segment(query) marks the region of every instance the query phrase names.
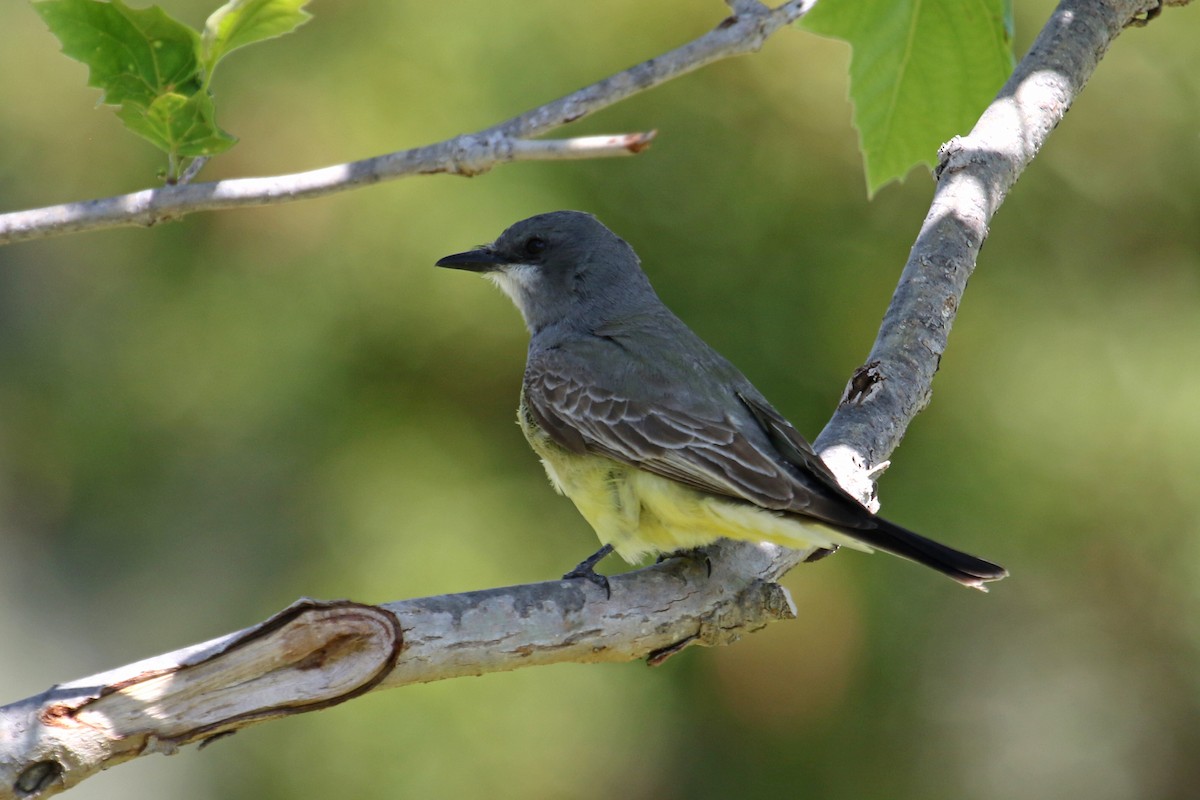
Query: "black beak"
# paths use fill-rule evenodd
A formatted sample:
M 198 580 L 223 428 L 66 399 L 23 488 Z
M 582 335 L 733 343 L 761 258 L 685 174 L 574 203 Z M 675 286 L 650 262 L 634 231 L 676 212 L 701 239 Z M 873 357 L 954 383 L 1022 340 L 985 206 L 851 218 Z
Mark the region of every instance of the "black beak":
M 451 255 L 442 258 L 436 262 L 436 266 L 484 273 L 498 270 L 508 263 L 488 248 L 479 249 Z

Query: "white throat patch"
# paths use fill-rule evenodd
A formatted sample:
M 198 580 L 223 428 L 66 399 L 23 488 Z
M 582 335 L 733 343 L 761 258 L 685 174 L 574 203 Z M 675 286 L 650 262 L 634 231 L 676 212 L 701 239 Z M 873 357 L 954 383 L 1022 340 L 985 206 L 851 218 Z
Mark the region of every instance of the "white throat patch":
M 501 270 L 487 273 L 486 277 L 502 290 L 524 315 L 523 294 L 530 286 L 536 269 L 532 264 L 510 264 Z

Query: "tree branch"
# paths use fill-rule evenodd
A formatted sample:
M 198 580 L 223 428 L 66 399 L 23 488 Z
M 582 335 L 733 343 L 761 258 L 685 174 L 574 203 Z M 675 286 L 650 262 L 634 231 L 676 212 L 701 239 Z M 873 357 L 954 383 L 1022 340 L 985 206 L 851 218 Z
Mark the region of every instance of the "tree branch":
M 611 577 L 612 599 L 588 581 L 554 581 L 368 606 L 344 601 L 325 603 L 304 599 L 255 627 L 68 684 L 0 708 L 0 799 L 15 800 L 50 797 L 107 768 L 148 753 L 172 754 L 183 744 L 208 742 L 256 723 L 331 706 L 375 689 L 559 662 L 612 662 L 646 658 L 657 664 L 689 644 L 723 645 L 774 620 L 796 616 L 786 591 L 776 584 L 745 578 L 737 558 L 714 560 L 711 573 L 706 559 L 674 558 L 645 570 Z
M 842 479 L 845 487 L 877 509 L 873 484 L 914 417 L 930 402 L 933 381 L 969 277 L 973 272 L 991 220 L 1018 179 L 1082 91 L 1112 42 L 1126 27 L 1141 24 L 1161 8 L 1158 0 L 1062 0 L 1030 49 L 967 136 L 954 138 L 940 149 L 935 196 L 913 246 L 867 361 L 855 371 L 831 420 L 814 443 L 821 456 Z M 784 573 L 800 560 L 785 552 L 776 566 Z M 1191 0 L 1169 0 L 1168 5 L 1182 5 Z
M 585 581 L 558 581 L 390 603 L 382 606 L 303 601 L 254 628 L 66 685 L 0 709 L 0 800 L 43 798 L 70 787 L 99 770 L 149 752 L 171 752 L 181 744 L 210 740 L 258 721 L 325 707 L 373 689 L 557 662 L 625 661 L 643 657 L 656 664 L 691 644 L 725 644 L 776 619 L 795 615 L 789 597 L 774 581 L 807 555 L 766 545 L 721 542 L 707 549 L 709 558 L 673 558 L 656 566 L 612 578 L 611 599 Z M 991 217 L 1083 87 L 1113 39 L 1154 4 L 1146 0 L 1063 0 L 1014 74 L 968 136 L 952 140 L 942 150 L 936 194 L 868 360 L 851 379 L 840 406 L 817 443 L 835 471 L 863 497 L 871 494 L 873 474 L 865 466 L 882 463 L 899 441 L 909 421 L 928 403 L 932 378 Z M 532 124 L 525 115 L 507 123 L 517 132 Z
M 737 13 L 721 22 L 714 30 L 685 45 L 485 130 L 417 148 L 305 172 L 269 177 L 232 179 L 205 183 L 181 183 L 113 197 L 0 214 L 0 244 L 124 226 L 150 226 L 195 212 L 272 204 L 312 198 L 408 176 L 443 173 L 473 177 L 499 164 L 515 161 L 605 157 L 638 153 L 647 147 L 654 133 L 533 142 L 528 137 L 538 136 L 718 60 L 757 51 L 771 34 L 804 15 L 817 0 L 790 0 L 773 9 L 756 2 L 736 2 Z
M 1157 0 L 1062 0 L 1026 55 L 968 135 L 954 138 L 941 148 L 935 175 L 938 182 L 933 201 L 912 249 L 867 361 L 850 380 L 838 409 L 817 442 L 825 461 L 851 460 L 863 466 L 882 463 L 900 442 L 908 423 L 929 403 L 932 383 L 963 294 L 988 231 L 988 224 L 1015 183 L 1068 111 L 1115 37 L 1158 4 Z

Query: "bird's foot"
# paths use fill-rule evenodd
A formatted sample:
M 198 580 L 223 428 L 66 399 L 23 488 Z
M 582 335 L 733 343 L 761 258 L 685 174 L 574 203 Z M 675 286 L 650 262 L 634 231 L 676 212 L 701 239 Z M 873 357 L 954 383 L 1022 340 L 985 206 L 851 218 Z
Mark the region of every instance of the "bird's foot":
M 613 552 L 613 544 L 606 544 L 571 570 L 562 576 L 564 580 L 579 579 L 586 579 L 604 590 L 606 598 L 611 598 L 611 589 L 607 577 L 596 572 L 595 567 L 599 562 Z

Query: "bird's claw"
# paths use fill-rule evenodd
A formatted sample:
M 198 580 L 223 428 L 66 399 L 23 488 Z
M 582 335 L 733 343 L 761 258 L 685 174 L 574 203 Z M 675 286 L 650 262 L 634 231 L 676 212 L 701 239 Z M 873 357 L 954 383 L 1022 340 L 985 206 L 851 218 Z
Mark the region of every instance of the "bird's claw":
M 563 575 L 563 580 L 585 579 L 599 587 L 605 592 L 606 598 L 611 598 L 611 588 L 607 577 L 595 571 L 595 565 L 613 551 L 612 544 L 606 544 L 596 552 L 581 562 L 571 570 Z

